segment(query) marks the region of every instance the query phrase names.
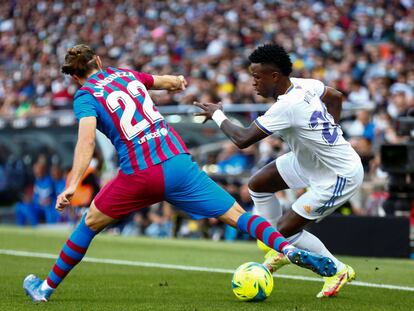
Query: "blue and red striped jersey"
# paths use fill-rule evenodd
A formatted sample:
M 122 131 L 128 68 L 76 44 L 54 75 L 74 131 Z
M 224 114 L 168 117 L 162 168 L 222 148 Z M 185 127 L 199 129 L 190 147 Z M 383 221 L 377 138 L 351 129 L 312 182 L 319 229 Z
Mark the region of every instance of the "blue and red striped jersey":
M 104 71 L 97 72 L 88 78 L 85 84 L 76 92 L 74 100 L 74 110 L 75 116 L 79 120 L 83 117 L 93 116 L 97 118 L 97 128 L 110 139 L 118 154 L 121 170 L 126 174 L 131 174 L 137 171 L 142 170 L 162 162 L 176 155 L 188 152 L 187 148 L 180 137 L 157 110 L 148 92 L 154 82 L 152 75 L 127 69 L 109 68 Z

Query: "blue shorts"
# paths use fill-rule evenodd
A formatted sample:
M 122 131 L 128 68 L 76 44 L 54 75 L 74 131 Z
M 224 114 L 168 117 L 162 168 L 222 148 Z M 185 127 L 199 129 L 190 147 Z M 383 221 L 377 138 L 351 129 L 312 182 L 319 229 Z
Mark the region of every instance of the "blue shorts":
M 211 218 L 216 218 L 226 213 L 235 203 L 235 199 L 217 184 L 191 160 L 191 156 L 187 154 L 179 154 L 161 163 L 138 172 L 128 175 L 120 171 L 116 177 L 103 187 L 94 200 L 95 205 L 102 213 L 116 219 L 120 219 L 131 213 L 155 203 L 165 200 L 188 214 L 194 219 Z
M 165 200 L 190 215 L 193 219 L 212 218 L 216 218 L 226 213 L 235 203 L 235 199 L 227 192 L 219 186 L 203 171 L 199 168 L 198 164 L 192 161 L 190 155 L 186 154 L 180 154 L 162 163 L 164 174 L 165 196 Z

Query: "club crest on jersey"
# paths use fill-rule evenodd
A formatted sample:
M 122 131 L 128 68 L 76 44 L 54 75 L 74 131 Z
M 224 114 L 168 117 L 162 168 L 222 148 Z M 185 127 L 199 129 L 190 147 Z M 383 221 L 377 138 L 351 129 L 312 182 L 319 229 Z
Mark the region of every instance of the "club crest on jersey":
M 148 141 L 157 137 L 166 136 L 168 135 L 168 130 L 164 128 L 160 128 L 162 129 L 159 129 L 154 132 L 149 133 L 142 137 L 138 142 L 140 144 L 142 144 Z
M 312 207 L 309 205 L 304 205 L 303 208 L 308 214 L 310 214 L 312 210 Z

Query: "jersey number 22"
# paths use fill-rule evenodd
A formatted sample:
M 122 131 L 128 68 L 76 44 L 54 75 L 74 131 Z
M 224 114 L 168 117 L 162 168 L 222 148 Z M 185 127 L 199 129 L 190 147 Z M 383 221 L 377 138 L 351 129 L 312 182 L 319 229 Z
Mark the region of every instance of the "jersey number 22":
M 142 83 L 136 80 L 135 80 L 128 83 L 127 87 L 128 93 L 123 91 L 115 91 L 109 94 L 106 101 L 108 106 L 113 114 L 117 109 L 121 108 L 119 100 L 124 104 L 125 108 L 120 120 L 120 126 L 127 139 L 131 140 L 142 132 L 152 124 L 164 118 L 158 111 L 154 110 L 154 104 L 150 96 Z M 145 116 L 142 120 L 133 125 L 132 124 L 132 120 L 135 114 L 137 107 L 134 98 L 142 97 L 141 91 L 145 95 L 143 104 L 142 105 L 143 112 Z

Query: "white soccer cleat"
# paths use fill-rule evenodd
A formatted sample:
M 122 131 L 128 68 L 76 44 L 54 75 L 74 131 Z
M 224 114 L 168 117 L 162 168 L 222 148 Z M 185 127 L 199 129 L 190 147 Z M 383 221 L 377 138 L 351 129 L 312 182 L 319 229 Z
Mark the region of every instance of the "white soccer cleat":
M 31 298 L 33 302 L 47 302 L 53 292 L 53 290 L 42 290 L 41 287 L 43 280 L 32 274 L 30 274 L 24 279 L 23 284 L 23 288 L 28 296 Z

